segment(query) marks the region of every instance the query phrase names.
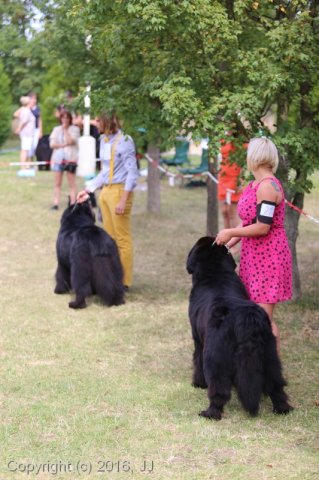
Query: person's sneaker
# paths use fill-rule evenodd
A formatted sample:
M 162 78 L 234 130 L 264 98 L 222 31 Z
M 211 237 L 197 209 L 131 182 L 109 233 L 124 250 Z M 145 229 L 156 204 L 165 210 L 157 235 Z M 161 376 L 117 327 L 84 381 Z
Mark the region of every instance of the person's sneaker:
M 58 210 L 59 209 L 58 205 L 54 205 L 49 209 L 52 210 Z
M 18 171 L 17 174 L 18 177 L 23 178 L 34 177 L 35 175 L 35 170 L 33 169 L 22 169 Z

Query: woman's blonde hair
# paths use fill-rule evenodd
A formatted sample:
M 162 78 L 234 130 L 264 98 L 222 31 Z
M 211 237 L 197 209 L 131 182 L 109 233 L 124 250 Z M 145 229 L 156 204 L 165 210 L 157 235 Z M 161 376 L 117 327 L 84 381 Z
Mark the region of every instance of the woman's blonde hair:
M 28 96 L 21 96 L 20 98 L 20 102 L 22 106 L 26 106 L 28 105 L 30 101 L 30 97 Z
M 279 160 L 277 148 L 272 141 L 265 137 L 255 138 L 251 139 L 248 146 L 247 155 L 247 164 L 248 168 L 252 171 L 261 166 L 267 166 L 271 168 L 273 173 L 275 173 L 278 167 Z

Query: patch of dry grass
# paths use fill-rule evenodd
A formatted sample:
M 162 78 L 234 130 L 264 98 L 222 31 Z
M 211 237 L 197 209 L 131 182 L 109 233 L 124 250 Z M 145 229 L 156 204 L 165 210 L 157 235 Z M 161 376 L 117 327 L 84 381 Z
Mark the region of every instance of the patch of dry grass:
M 196 414 L 207 405 L 206 392 L 195 390 L 190 387 L 192 344 L 187 314 L 190 279 L 185 270 L 186 256 L 194 241 L 205 232 L 206 189 L 188 189 L 170 188 L 165 179 L 162 184 L 162 214 L 155 218 L 145 212 L 146 192 L 136 192 L 133 218 L 135 249 L 135 282 L 124 306 L 108 309 L 93 299 L 87 310 L 74 312 L 67 307 L 69 296 L 55 296 L 52 291 L 55 266 L 55 241 L 61 213 L 49 211 L 53 179 L 50 173 L 38 172 L 34 179 L 17 179 L 13 173 L 1 173 L 1 301 L 2 305 L 1 324 L 1 446 L 0 479 L 23 478 L 26 474 L 8 471 L 9 460 L 24 463 L 71 462 L 75 471 L 53 475 L 58 479 L 81 478 L 75 469 L 78 461 L 91 462 L 92 474 L 81 476 L 95 479 L 109 475 L 118 478 L 191 479 L 253 480 L 259 479 L 315 479 L 318 474 L 318 360 L 318 268 L 314 258 L 318 251 L 318 226 L 301 218 L 298 251 L 305 298 L 300 302 L 279 306 L 277 319 L 282 333 L 282 355 L 285 373 L 289 380 L 288 390 L 296 410 L 287 417 L 273 416 L 269 401 L 264 401 L 258 418 L 249 418 L 240 407 L 235 395 L 227 406 L 225 417 L 219 424 L 201 418 Z M 305 208 L 319 218 L 318 188 L 307 198 Z M 141 473 L 144 459 L 155 464 L 152 474 Z M 52 478 L 53 474 L 39 472 L 28 477 L 42 479 Z M 107 459 L 112 473 L 97 473 Z

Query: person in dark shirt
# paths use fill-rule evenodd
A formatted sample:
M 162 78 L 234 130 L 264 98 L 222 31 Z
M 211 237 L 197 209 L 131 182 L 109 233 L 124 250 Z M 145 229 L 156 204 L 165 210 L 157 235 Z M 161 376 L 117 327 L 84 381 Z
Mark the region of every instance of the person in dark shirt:
M 42 124 L 41 111 L 39 106 L 37 102 L 37 94 L 33 92 L 30 92 L 28 96 L 29 96 L 30 100 L 30 107 L 31 111 L 35 118 L 35 129 L 33 137 L 32 147 L 30 151 L 30 157 L 33 157 L 35 154 L 39 139 L 41 138 L 43 134 L 42 129 Z

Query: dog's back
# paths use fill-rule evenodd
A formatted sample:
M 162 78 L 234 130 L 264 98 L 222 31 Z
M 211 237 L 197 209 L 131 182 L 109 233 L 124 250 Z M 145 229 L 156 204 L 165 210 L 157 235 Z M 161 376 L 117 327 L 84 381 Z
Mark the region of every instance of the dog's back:
M 60 230 L 57 241 L 58 269 L 56 275 L 57 284 L 56 293 L 63 293 L 59 287 L 64 275 L 64 281 L 68 273 L 70 287 L 75 290 L 76 300 L 68 305 L 72 308 L 85 308 L 85 298 L 95 292 L 108 306 L 123 304 L 124 300 L 123 271 L 116 243 L 103 229 L 94 224 L 94 217 L 89 206 L 80 204 L 74 210 L 71 206 L 65 211 L 62 217 Z
M 220 419 L 225 404 L 230 398 L 231 385 L 235 385 L 244 408 L 254 415 L 258 412 L 261 395 L 263 391 L 271 397 L 276 413 L 286 413 L 293 408 L 287 403 L 287 397 L 283 389 L 285 382 L 281 373 L 281 364 L 277 353 L 275 338 L 272 333 L 269 317 L 261 307 L 249 300 L 244 286 L 235 271 L 235 263 L 225 247 L 219 247 L 213 243 L 214 238 L 204 237 L 197 242 L 188 256 L 187 269 L 192 275 L 193 285 L 190 297 L 189 313 L 195 347 L 193 358 L 194 368 L 193 385 L 204 388 L 208 385 L 208 394 L 211 401 L 209 408 L 201 414 L 210 418 Z
M 263 309 L 249 300 L 227 297 L 227 305 L 223 299 L 217 300 L 212 316 L 208 321 L 207 332 L 208 337 L 213 336 L 210 345 L 211 349 L 219 348 L 220 344 L 228 344 L 232 352 L 231 359 L 231 373 L 232 381 L 236 387 L 239 398 L 243 406 L 250 414 L 254 415 L 258 413 L 261 396 L 263 392 L 267 394 L 272 391 L 274 382 L 273 375 L 267 375 L 270 366 L 275 367 L 275 371 L 281 372 L 281 367 L 277 353 L 275 339 L 272 333 L 269 317 Z M 280 373 L 275 382 L 284 386 L 285 382 Z

